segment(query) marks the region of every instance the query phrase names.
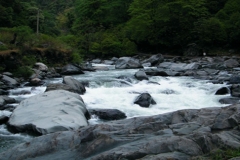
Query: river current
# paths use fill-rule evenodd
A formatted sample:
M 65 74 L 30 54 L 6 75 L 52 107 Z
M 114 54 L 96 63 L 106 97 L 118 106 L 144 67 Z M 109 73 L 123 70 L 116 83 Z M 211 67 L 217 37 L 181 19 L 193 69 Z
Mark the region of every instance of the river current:
M 148 116 L 165 113 L 182 109 L 198 109 L 208 107 L 220 107 L 225 105 L 219 103 L 219 99 L 230 96 L 231 95 L 215 95 L 215 92 L 220 88 L 226 86 L 226 84 L 214 84 L 206 80 L 201 80 L 190 77 L 161 77 L 157 76 L 149 77 L 149 80 L 138 81 L 133 77 L 137 70 L 138 69 L 118 70 L 112 69 L 110 65 L 110 70 L 106 71 L 87 72 L 82 75 L 74 75 L 73 77 L 78 80 L 84 82 L 88 82 L 85 95 L 81 95 L 88 109 L 92 108 L 109 109 L 117 109 L 124 112 L 127 116 L 127 118 L 142 116 Z M 0 125 L 0 152 L 1 152 L 19 143 L 30 140 L 32 137 L 25 134 L 15 134 L 11 133 L 7 130 L 5 125 Z M 10 96 L 20 101 L 32 96 L 43 93 L 47 87 L 43 86 L 41 87 L 23 87 L 10 90 Z M 152 105 L 148 108 L 143 108 L 133 103 L 135 99 L 139 94 L 145 92 L 149 93 L 156 102 L 156 105 Z M 62 82 L 62 78 L 56 78 L 47 80 L 47 83 L 57 83 Z M 22 90 L 27 90 L 31 92 L 31 94 L 23 95 L 14 95 L 15 92 L 18 92 Z M 90 124 L 103 123 L 95 117 L 89 120 Z M 11 115 L 11 112 L 7 111 L 0 111 L 0 114 Z M 16 107 L 19 104 L 15 104 Z

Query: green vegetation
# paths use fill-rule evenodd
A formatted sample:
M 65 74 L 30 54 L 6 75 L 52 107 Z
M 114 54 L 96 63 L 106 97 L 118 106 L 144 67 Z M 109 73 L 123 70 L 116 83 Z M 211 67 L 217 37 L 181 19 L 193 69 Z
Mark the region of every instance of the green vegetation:
M 240 41 L 240 0 L 172 0 L 168 1 L 162 0 L 54 0 L 50 2 L 46 0 L 13 0 L 10 2 L 6 0 L 0 1 L 0 40 L 4 45 L 0 44 L 0 52 L 10 50 L 18 50 L 22 53 L 27 50 L 36 48 L 56 50 L 69 53 L 69 59 L 73 62 L 79 63 L 83 58 L 93 54 L 97 57 L 126 56 L 131 56 L 138 52 L 153 53 L 163 52 L 172 53 L 180 55 L 188 55 L 194 49 L 194 55 L 204 52 L 214 55 L 214 51 L 223 52 L 227 52 L 231 49 L 238 53 Z M 195 45 L 195 49 L 190 47 Z M 38 29 L 39 34 L 36 33 Z
M 20 67 L 15 70 L 14 69 L 13 75 L 14 73 L 14 76 L 18 77 L 22 77 L 27 79 L 28 78 L 34 73 L 32 69 L 30 67 L 26 66 L 22 66 Z
M 228 148 L 228 149 L 226 148 L 222 148 L 224 149 L 217 149 L 208 154 L 203 156 L 199 156 L 195 158 L 192 159 L 194 160 L 228 160 L 235 157 L 240 157 L 240 149 L 232 149 Z

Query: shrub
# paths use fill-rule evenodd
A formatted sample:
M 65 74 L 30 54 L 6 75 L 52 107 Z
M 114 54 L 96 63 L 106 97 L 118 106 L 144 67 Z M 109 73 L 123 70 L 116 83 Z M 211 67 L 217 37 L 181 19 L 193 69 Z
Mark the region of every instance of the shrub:
M 82 56 L 78 53 L 74 52 L 73 52 L 71 56 L 72 62 L 72 63 L 81 64 L 83 60 Z
M 22 77 L 26 79 L 27 78 L 29 78 L 33 73 L 33 71 L 30 67 L 26 66 L 22 66 L 20 67 L 16 70 L 13 72 L 14 76 L 18 77 Z
M 26 55 L 22 57 L 22 63 L 27 66 L 31 66 L 35 64 L 36 62 L 36 60 L 34 56 L 32 55 Z

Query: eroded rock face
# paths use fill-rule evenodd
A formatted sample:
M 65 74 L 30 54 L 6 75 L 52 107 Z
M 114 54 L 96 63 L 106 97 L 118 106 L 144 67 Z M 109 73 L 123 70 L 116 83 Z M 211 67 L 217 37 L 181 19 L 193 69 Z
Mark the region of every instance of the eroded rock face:
M 62 131 L 76 129 L 83 126 L 87 126 L 88 122 L 86 116 L 88 112 L 83 101 L 81 97 L 77 94 L 62 90 L 56 90 L 54 91 L 50 91 L 43 94 L 37 95 L 29 98 L 21 102 L 17 108 L 13 112 L 9 120 L 9 125 L 17 131 L 22 132 L 26 131 L 29 132 L 34 132 L 40 134 L 47 134 L 59 131 Z
M 183 160 L 208 153 L 216 148 L 223 146 L 231 148 L 240 148 L 240 142 L 239 138 L 240 132 L 238 128 L 240 121 L 240 104 L 219 108 L 209 108 L 197 109 L 181 110 L 169 113 L 154 116 L 140 117 L 94 125 L 84 127 L 76 131 L 67 131 L 49 134 L 35 138 L 28 142 L 18 145 L 11 149 L 0 154 L 0 160 L 11 159 L 16 159 L 20 160 L 29 159 L 66 159 L 75 160 L 73 159 L 94 160 L 135 159 L 147 160 L 148 159 L 157 159 L 172 158 L 176 157 Z

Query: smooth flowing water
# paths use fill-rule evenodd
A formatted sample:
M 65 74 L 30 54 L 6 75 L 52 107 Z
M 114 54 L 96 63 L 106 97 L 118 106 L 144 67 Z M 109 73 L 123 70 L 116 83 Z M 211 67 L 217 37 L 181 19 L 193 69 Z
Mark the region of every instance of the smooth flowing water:
M 88 82 L 88 86 L 84 95 L 81 95 L 87 108 L 116 109 L 123 111 L 127 116 L 127 118 L 153 115 L 184 109 L 196 109 L 208 107 L 219 107 L 224 105 L 219 103 L 219 99 L 230 95 L 215 95 L 215 92 L 220 88 L 227 85 L 225 84 L 213 84 L 205 80 L 200 80 L 189 77 L 159 77 L 157 76 L 149 77 L 149 81 L 139 81 L 134 78 L 134 75 L 137 70 L 136 69 L 120 70 L 113 70 L 115 69 L 107 71 L 87 72 L 82 75 L 74 75 L 73 77 L 78 80 L 84 82 Z M 13 134 L 8 132 L 5 125 L 0 125 L 0 152 L 18 143 L 31 139 L 31 137 L 23 134 Z M 43 93 L 47 87 L 24 87 L 22 88 L 18 88 L 10 91 L 11 93 L 9 96 L 14 98 L 20 101 L 34 95 Z M 145 92 L 149 93 L 157 103 L 156 105 L 152 105 L 148 108 L 143 108 L 133 103 L 135 99 L 139 94 Z M 31 91 L 31 94 L 23 95 L 15 95 L 16 92 L 19 92 L 23 90 Z M 62 78 L 56 78 L 47 81 L 47 83 L 55 83 L 62 82 Z M 88 121 L 92 124 L 101 123 L 96 117 Z M 11 113 L 3 111 L 0 114 L 6 114 L 10 115 Z

